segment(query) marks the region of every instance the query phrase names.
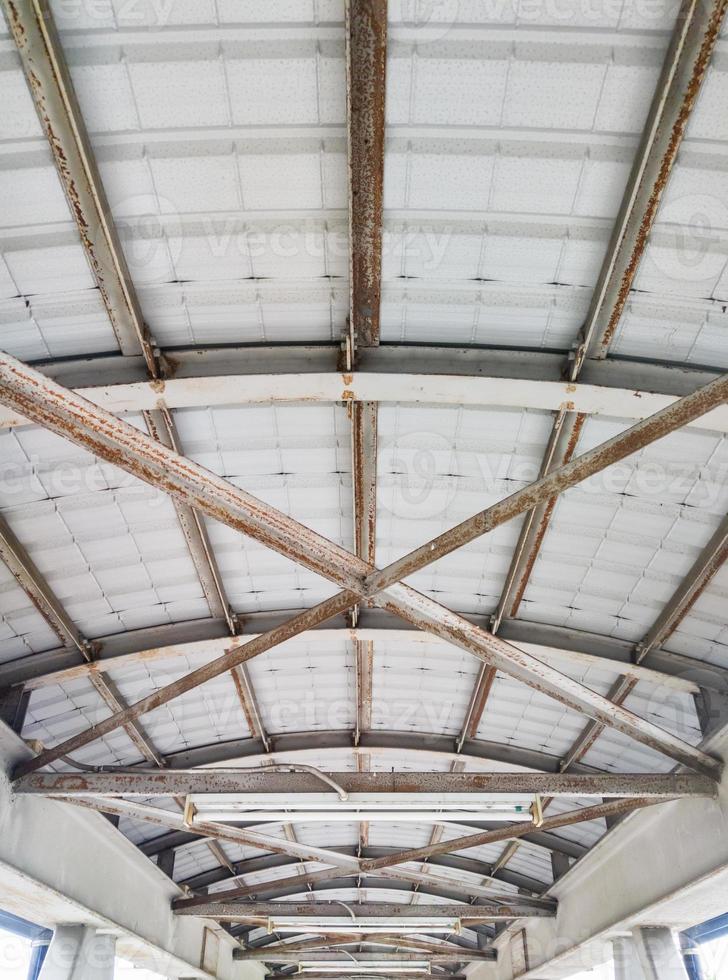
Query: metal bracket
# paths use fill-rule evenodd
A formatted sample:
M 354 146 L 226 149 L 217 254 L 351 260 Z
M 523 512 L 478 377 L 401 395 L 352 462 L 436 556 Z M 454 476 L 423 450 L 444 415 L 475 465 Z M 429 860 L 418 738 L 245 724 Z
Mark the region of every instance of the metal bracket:
M 533 819 L 534 826 L 538 828 L 542 826 L 544 821 L 542 798 L 536 793 L 534 801 L 530 809 Z

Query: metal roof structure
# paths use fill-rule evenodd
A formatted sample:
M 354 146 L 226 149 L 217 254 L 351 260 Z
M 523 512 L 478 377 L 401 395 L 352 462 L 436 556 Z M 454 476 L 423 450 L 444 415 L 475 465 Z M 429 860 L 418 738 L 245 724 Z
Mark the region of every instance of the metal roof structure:
M 586 3 L 372 0 L 176 0 L 169 2 L 2 0 L 0 87 L 0 706 L 37 755 L 16 772 L 18 793 L 71 797 L 69 804 L 100 809 L 183 889 L 175 911 L 214 919 L 239 940 L 241 960 L 267 960 L 277 978 L 345 949 L 364 961 L 426 960 L 442 975 L 495 956 L 499 938 L 527 918 L 556 914 L 551 889 L 628 812 L 668 799 L 714 795 L 722 766 L 704 742 L 723 723 L 728 679 L 728 374 L 728 41 L 724 0 Z M 269 926 L 276 915 L 342 917 L 342 905 L 401 926 L 418 908 L 430 923 L 414 936 L 311 934 L 302 920 L 294 943 Z M 435 817 L 461 792 L 524 797 L 523 820 L 380 818 L 366 807 L 418 802 Z M 236 793 L 280 794 L 274 820 L 206 820 L 190 801 L 195 773 L 213 793 L 231 771 Z M 353 785 L 368 819 L 342 819 L 316 772 Z M 325 792 L 332 820 L 307 820 L 299 802 Z M 430 919 L 439 915 L 463 926 L 440 936 Z M 434 773 L 438 799 L 420 797 Z

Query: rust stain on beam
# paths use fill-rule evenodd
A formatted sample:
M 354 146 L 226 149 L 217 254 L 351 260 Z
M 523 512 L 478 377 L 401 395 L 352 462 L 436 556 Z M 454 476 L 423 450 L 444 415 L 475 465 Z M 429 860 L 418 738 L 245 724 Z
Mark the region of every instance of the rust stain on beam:
M 363 347 L 378 346 L 380 328 L 382 228 L 387 24 L 387 0 L 346 0 L 348 145 L 349 161 L 349 212 L 351 263 L 351 321 L 357 345 Z

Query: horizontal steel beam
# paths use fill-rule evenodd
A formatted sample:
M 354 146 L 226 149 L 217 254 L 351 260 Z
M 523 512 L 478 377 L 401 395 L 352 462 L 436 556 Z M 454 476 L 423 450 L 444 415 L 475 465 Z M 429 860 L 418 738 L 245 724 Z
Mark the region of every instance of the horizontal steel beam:
M 510 506 L 498 504 L 440 537 L 428 547 L 429 558 L 420 550 L 380 571 L 263 502 L 154 441 L 133 427 L 98 409 L 4 353 L 0 358 L 0 398 L 38 423 L 238 531 L 245 534 L 344 588 L 347 592 L 318 607 L 315 615 L 325 618 L 355 604 L 356 596 L 386 593 L 375 601 L 414 625 L 453 643 L 524 683 L 698 771 L 715 776 L 722 770 L 719 762 L 678 737 L 610 702 L 595 692 L 544 663 L 464 621 L 438 603 L 397 581 L 438 557 L 476 536 L 536 505 L 542 497 L 557 493 L 705 412 L 728 395 L 728 377 L 723 377 L 580 458 L 581 468 L 570 463 L 509 498 Z M 32 771 L 97 738 L 102 729 L 111 730 L 130 719 L 121 713 L 20 766 L 21 771 Z M 231 668 L 226 658 L 219 658 L 217 666 L 207 665 L 207 679 Z M 157 706 L 173 691 L 179 693 L 178 685 L 156 693 Z M 183 691 L 195 686 L 194 673 L 183 680 Z
M 339 932 L 333 926 L 331 932 L 306 939 L 286 938 L 282 940 L 274 936 L 265 936 L 262 941 L 247 943 L 245 949 L 259 949 L 274 952 L 278 949 L 293 951 L 360 945 L 380 945 L 436 952 L 441 949 L 456 951 L 458 944 L 439 937 L 428 941 L 424 938 L 427 934 L 423 928 L 423 935 L 414 937 L 401 935 L 391 935 L 363 932 L 356 936 Z M 478 949 L 477 945 L 468 942 L 458 947 L 462 953 L 470 949 Z
M 366 970 L 357 972 L 355 966 L 351 963 L 351 968 L 346 971 L 337 972 L 335 980 L 361 980 L 362 975 L 367 976 Z M 439 977 L 443 980 L 467 980 L 466 975 L 461 973 L 443 972 L 432 971 L 430 975 L 434 977 Z M 295 971 L 286 973 L 280 971 L 264 974 L 264 980 L 284 980 L 288 977 L 294 977 L 299 974 Z M 332 980 L 332 972 L 319 972 L 307 970 L 305 975 L 307 980 Z M 422 980 L 422 972 L 411 972 L 399 970 L 397 974 L 397 980 Z
M 145 663 L 177 657 L 193 657 L 199 653 L 221 655 L 231 646 L 224 620 L 205 619 L 114 634 L 95 639 L 97 650 L 93 665 L 80 664 L 76 649 L 61 648 L 38 653 L 0 665 L 0 690 L 20 683 L 31 689 L 57 684 L 139 662 Z M 498 635 L 514 644 L 543 648 L 532 650 L 537 656 L 559 663 L 600 666 L 617 673 L 691 693 L 706 688 L 728 693 L 728 670 L 722 666 L 661 650 L 651 650 L 638 665 L 633 662 L 634 644 L 616 638 L 549 624 L 507 619 L 501 625 Z M 357 628 L 348 628 L 342 614 L 311 628 L 329 638 L 338 630 L 342 643 L 387 641 L 416 648 L 425 643 L 438 643 L 396 617 L 379 609 L 360 608 Z M 279 612 L 253 613 L 246 616 L 236 640 L 240 643 L 282 625 L 291 617 L 304 611 L 286 610 Z M 468 615 L 463 617 L 485 629 L 489 618 Z
M 441 918 L 449 920 L 459 919 L 463 924 L 471 922 L 476 923 L 514 917 L 507 908 L 504 913 L 499 911 L 497 906 L 477 904 L 429 904 L 424 913 L 422 907 L 393 903 L 347 902 L 356 918 L 390 918 L 401 919 L 406 924 L 407 918 Z M 233 907 L 236 919 L 267 920 L 271 918 L 337 918 L 344 914 L 340 902 L 317 900 L 315 901 L 289 902 L 269 902 L 235 903 Z
M 194 908 L 205 916 L 207 906 L 255 899 L 288 897 L 323 888 L 330 889 L 372 888 L 380 890 L 408 891 L 410 885 L 417 885 L 419 892 L 453 902 L 512 905 L 516 899 L 524 909 L 523 916 L 548 917 L 555 915 L 556 905 L 553 900 L 519 896 L 495 890 L 491 887 L 463 882 L 421 871 L 384 869 L 365 875 L 359 872 L 343 872 L 326 869 L 242 885 L 223 891 L 176 900 L 172 906 L 177 910 Z
M 367 970 L 356 972 L 353 963 L 350 970 L 337 972 L 335 980 L 361 980 L 362 974 L 366 975 Z M 466 974 L 446 972 L 438 973 L 433 971 L 430 975 L 434 977 L 440 977 L 444 980 L 467 980 Z M 318 972 L 307 970 L 305 976 L 307 980 L 332 980 L 332 973 Z M 264 980 L 285 980 L 285 978 L 297 976 L 296 970 L 288 973 L 278 972 L 264 974 Z M 397 974 L 397 980 L 422 980 L 422 972 L 409 972 L 399 970 Z
M 443 794 L 498 794 L 594 797 L 673 799 L 683 797 L 716 797 L 717 784 L 709 777 L 688 773 L 656 774 L 581 774 L 443 772 L 332 772 L 327 774 L 349 794 L 378 794 L 399 795 L 436 794 L 438 807 L 446 805 Z M 76 798 L 100 796 L 127 797 L 185 796 L 191 794 L 219 793 L 268 795 L 284 794 L 290 802 L 283 807 L 295 807 L 299 794 L 327 794 L 335 801 L 336 793 L 311 774 L 292 772 L 267 772 L 213 768 L 208 770 L 116 772 L 32 773 L 17 780 L 13 788 L 17 794 Z
M 275 402 L 392 402 L 450 405 L 484 405 L 557 412 L 563 409 L 580 413 L 640 420 L 717 378 L 720 372 L 675 365 L 611 360 L 585 362 L 578 383 L 565 383 L 561 375 L 563 355 L 540 352 L 389 344 L 360 351 L 354 372 L 339 371 L 340 345 L 253 347 L 168 350 L 164 353 L 175 374 L 164 379 L 164 401 L 168 409 Z M 155 411 L 159 403 L 159 384 L 149 382 L 145 363 L 140 358 L 101 356 L 86 359 L 39 362 L 38 369 L 111 413 Z M 701 425 L 728 432 L 728 408 L 717 408 Z M 0 406 L 0 427 L 28 424 L 22 414 Z
M 497 958 L 494 950 L 459 950 L 447 952 L 427 952 L 401 951 L 394 953 L 376 952 L 355 954 L 355 962 L 365 964 L 371 962 L 410 962 L 427 960 L 432 964 L 440 964 L 470 960 L 477 961 L 482 960 L 493 961 Z M 233 958 L 238 961 L 249 961 L 285 963 L 316 962 L 339 962 L 353 965 L 353 961 L 348 959 L 339 952 L 331 951 L 286 951 L 282 948 L 275 951 L 248 949 L 234 949 Z

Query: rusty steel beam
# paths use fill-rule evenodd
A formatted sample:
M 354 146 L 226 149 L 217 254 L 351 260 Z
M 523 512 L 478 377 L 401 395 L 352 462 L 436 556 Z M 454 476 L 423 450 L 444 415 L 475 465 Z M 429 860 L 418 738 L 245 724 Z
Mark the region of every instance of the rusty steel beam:
M 17 538 L 5 519 L 0 514 L 0 558 L 54 633 L 62 643 L 70 643 L 81 655 L 86 663 L 90 663 L 94 656 L 94 645 L 83 637 L 46 580 L 30 557 L 26 549 Z
M 424 916 L 447 919 L 460 919 L 463 924 L 467 922 L 483 922 L 491 919 L 515 917 L 500 914 L 496 907 L 461 904 L 436 904 L 428 905 L 426 914 L 421 907 L 391 903 L 369 903 L 347 902 L 357 919 L 420 918 Z M 342 918 L 342 922 L 351 922 L 350 916 L 337 901 L 314 900 L 316 901 L 236 903 L 236 913 L 240 919 L 265 920 L 266 925 L 269 918 L 295 918 L 299 917 L 316 918 Z
M 471 653 L 479 659 L 559 701 L 566 706 L 659 751 L 697 771 L 717 778 L 722 769 L 721 764 L 702 750 L 624 709 L 544 663 L 476 627 L 408 587 L 398 584 L 386 589 L 386 599 L 377 596 L 376 603 L 415 625 Z
M 648 654 L 663 643 L 677 627 L 690 610 L 715 575 L 728 559 L 728 516 L 725 516 L 709 541 L 646 635 L 637 645 L 635 652 L 637 662 L 642 663 Z
M 263 882 L 258 893 L 235 901 L 235 903 L 253 901 L 271 901 L 283 899 L 296 899 L 300 896 L 313 895 L 324 898 L 328 893 L 345 891 L 359 894 L 368 889 L 386 892 L 394 899 L 405 903 L 412 893 L 400 881 L 383 877 L 383 873 L 362 875 L 348 872 L 333 872 L 327 878 L 322 871 L 317 881 L 305 883 L 297 877 L 283 879 L 278 883 L 272 880 Z M 536 908 L 512 892 L 508 901 L 490 901 L 487 897 L 481 898 L 477 895 L 468 895 L 467 889 L 456 885 L 428 880 L 422 883 L 420 894 L 447 902 L 461 902 L 466 907 L 474 903 L 482 905 L 506 905 L 512 907 L 515 901 L 523 911 L 524 917 L 541 918 L 553 917 L 554 909 Z M 210 894 L 210 900 L 214 903 L 215 896 Z M 185 914 L 193 914 L 191 907 Z
M 355 745 L 359 745 L 361 734 L 371 728 L 372 704 L 372 679 L 374 648 L 373 642 L 354 640 L 354 647 L 356 666 L 356 718 Z
M 557 412 L 567 403 L 572 411 L 636 421 L 648 416 L 672 400 L 689 393 L 719 376 L 721 371 L 655 361 L 587 360 L 576 385 L 563 382 L 561 354 L 493 348 L 483 348 L 389 344 L 361 350 L 353 373 L 342 373 L 337 363 L 341 345 L 222 345 L 211 348 L 165 348 L 169 366 L 164 379 L 164 401 L 172 409 L 210 405 L 240 406 L 267 402 L 312 403 L 401 402 L 411 404 L 515 407 Z M 35 365 L 46 374 L 115 414 L 156 410 L 159 406 L 160 384 L 149 379 L 143 359 L 116 354 L 74 359 L 46 360 Z M 29 424 L 20 414 L 0 406 L 0 428 Z M 723 411 L 712 416 L 710 426 L 721 433 L 728 430 L 727 412 Z
M 494 667 L 484 663 L 481 667 L 467 708 L 464 722 L 456 743 L 458 752 L 461 751 L 466 739 L 473 739 L 477 737 L 477 733 L 497 672 Z
M 239 664 L 232 669 L 231 674 L 240 703 L 252 737 L 261 741 L 265 747 L 266 751 L 270 751 L 270 740 L 262 722 L 257 701 L 250 679 L 246 664 Z
M 718 37 L 728 4 L 727 0 L 684 0 L 680 11 L 650 110 L 640 146 L 623 198 L 617 220 L 570 370 L 571 379 L 575 380 L 586 357 L 605 358 L 627 301 L 657 215 L 660 202 L 682 142 L 689 118 L 697 99 Z
M 295 971 L 290 972 L 277 971 L 265 974 L 263 980 L 288 980 L 299 975 Z M 441 972 L 432 971 L 431 976 L 442 978 L 442 980 L 467 980 L 466 975 L 461 973 Z M 408 971 L 398 970 L 397 975 L 397 980 L 422 980 L 423 974 L 419 971 Z M 342 971 L 337 974 L 337 980 L 361 980 L 362 972 L 352 969 L 348 971 Z M 331 972 L 319 972 L 307 970 L 305 976 L 307 980 L 332 980 Z M 463 956 L 463 961 L 467 961 L 467 956 Z
M 43 0 L 2 0 L 7 22 L 18 51 L 40 122 L 47 138 L 70 209 L 77 226 L 82 244 L 120 348 L 124 355 L 142 354 L 149 374 L 153 378 L 160 376 L 155 354 L 132 283 L 130 274 L 99 173 L 48 2 Z
M 379 345 L 380 327 L 383 189 L 387 23 L 387 0 L 346 0 L 347 125 L 348 133 L 350 266 L 350 320 L 356 344 L 361 348 Z
M 331 615 L 355 604 L 356 597 L 371 592 L 362 582 L 391 574 L 374 570 L 364 561 L 189 460 L 182 457 L 4 353 L 0 357 L 0 398 L 28 417 L 142 479 L 307 567 L 352 592 L 333 598 Z M 383 586 L 387 593 L 374 601 L 416 626 L 459 646 L 489 664 L 562 701 L 566 705 L 620 731 L 693 768 L 715 775 L 721 770 L 718 762 L 675 736 L 615 705 L 548 665 L 494 637 L 407 586 L 400 584 Z M 716 398 L 725 396 L 728 378 L 714 382 L 697 394 L 686 397 L 650 420 L 664 434 L 676 421 L 705 411 Z M 37 768 L 67 752 L 72 739 L 24 764 L 24 770 Z M 527 488 L 508 499 L 536 506 Z M 479 515 L 464 524 L 479 528 L 471 537 L 489 529 Z M 643 443 L 654 437 L 653 431 L 646 437 L 643 422 L 629 431 L 640 431 Z M 433 542 L 422 565 L 434 560 L 437 545 Z M 568 464 L 552 475 L 558 478 L 574 464 Z M 97 736 L 91 732 L 74 738 L 92 740 Z M 553 478 L 551 474 L 532 486 L 542 485 Z M 447 534 L 458 537 L 463 525 Z M 634 447 L 634 439 L 623 450 L 624 454 Z M 612 458 L 616 440 L 609 441 Z
M 715 797 L 718 785 L 708 777 L 691 773 L 646 773 L 642 774 L 596 773 L 591 774 L 512 772 L 363 772 L 343 771 L 326 774 L 348 794 L 365 794 L 415 797 L 425 793 L 421 807 L 446 808 L 443 796 L 451 794 L 509 794 L 521 797 L 535 794 L 559 797 L 628 798 L 665 800 L 686 797 Z M 101 797 L 144 797 L 202 795 L 206 794 L 283 795 L 291 799 L 285 806 L 295 807 L 295 798 L 301 794 L 323 795 L 336 801 L 336 793 L 316 776 L 307 772 L 268 771 L 264 769 L 228 769 L 215 767 L 207 769 L 149 771 L 61 772 L 32 773 L 14 781 L 14 792 L 23 795 L 38 795 L 68 798 Z
M 474 960 L 494 961 L 496 957 L 494 950 L 484 949 L 463 950 L 462 948 L 447 952 L 440 951 L 423 953 L 411 951 L 405 951 L 393 953 L 377 952 L 357 952 L 355 960 L 346 958 L 340 952 L 330 951 L 318 951 L 314 953 L 308 953 L 304 951 L 287 951 L 281 946 L 273 952 L 266 949 L 233 949 L 233 959 L 239 961 L 289 963 L 312 962 L 339 962 L 351 969 L 358 963 L 365 965 L 374 962 L 390 962 L 394 963 L 427 960 L 431 964 L 441 964 Z M 237 921 L 234 908 L 223 907 L 224 911 L 218 918 L 230 921 Z M 500 914 L 497 918 L 502 919 L 507 917 Z M 511 914 L 510 918 L 518 917 Z

